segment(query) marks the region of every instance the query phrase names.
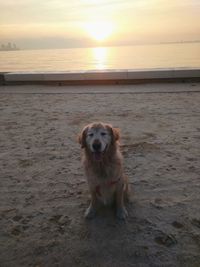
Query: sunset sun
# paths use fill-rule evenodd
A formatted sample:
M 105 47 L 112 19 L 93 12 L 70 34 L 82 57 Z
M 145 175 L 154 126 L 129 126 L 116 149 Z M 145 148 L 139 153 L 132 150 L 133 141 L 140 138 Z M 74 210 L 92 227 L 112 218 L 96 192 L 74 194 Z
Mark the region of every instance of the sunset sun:
M 87 23 L 85 26 L 86 31 L 92 39 L 93 39 L 100 42 L 105 40 L 110 37 L 113 32 L 114 28 L 112 24 L 113 23 L 107 22 L 90 22 L 92 23 Z

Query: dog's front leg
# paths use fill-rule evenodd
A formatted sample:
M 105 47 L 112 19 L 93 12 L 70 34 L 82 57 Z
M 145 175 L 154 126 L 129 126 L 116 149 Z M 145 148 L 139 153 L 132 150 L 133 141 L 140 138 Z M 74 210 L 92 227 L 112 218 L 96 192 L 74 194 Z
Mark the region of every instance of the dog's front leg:
M 128 216 L 128 213 L 124 205 L 124 184 L 123 182 L 119 182 L 118 186 L 117 184 L 116 199 L 116 215 L 118 219 L 123 220 Z
M 88 219 L 93 219 L 96 215 L 97 207 L 98 203 L 97 203 L 98 201 L 96 196 L 96 192 L 92 192 L 91 195 L 91 200 L 90 204 L 85 213 L 85 218 Z

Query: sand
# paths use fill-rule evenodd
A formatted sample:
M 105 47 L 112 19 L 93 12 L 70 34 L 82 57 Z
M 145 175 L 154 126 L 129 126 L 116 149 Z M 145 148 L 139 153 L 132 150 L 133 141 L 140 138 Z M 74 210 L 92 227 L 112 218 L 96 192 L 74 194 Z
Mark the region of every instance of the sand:
M 32 266 L 37 267 L 66 267 L 70 266 L 93 267 L 154 267 L 161 266 L 200 267 L 200 261 L 200 84 L 175 84 L 133 85 L 118 87 L 111 93 L 105 93 L 105 87 L 94 87 L 100 91 L 93 94 L 89 87 L 84 87 L 81 95 L 74 87 L 74 94 L 69 94 L 69 89 L 37 86 L 0 87 L 0 107 L 1 113 L 0 150 L 1 168 L 0 191 L 0 267 Z M 85 124 L 98 120 L 108 122 L 121 129 L 122 136 L 121 147 L 124 157 L 125 172 L 129 177 L 131 189 L 131 200 L 127 207 L 129 216 L 126 222 L 117 221 L 111 209 L 102 209 L 94 220 L 86 221 L 83 216 L 89 202 L 89 194 L 80 159 L 80 148 L 76 140 L 77 135 Z M 159 92 L 163 87 L 165 92 L 182 87 L 184 92 L 170 93 Z M 155 93 L 142 93 L 149 88 Z M 29 94 L 19 94 L 20 90 Z M 122 94 L 125 87 L 127 92 Z M 136 94 L 134 90 L 141 92 Z

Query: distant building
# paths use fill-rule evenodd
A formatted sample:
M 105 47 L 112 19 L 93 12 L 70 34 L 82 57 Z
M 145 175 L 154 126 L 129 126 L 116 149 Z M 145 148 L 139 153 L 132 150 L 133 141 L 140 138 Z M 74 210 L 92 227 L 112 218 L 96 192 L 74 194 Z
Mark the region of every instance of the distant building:
M 5 45 L 6 44 L 1 44 L 0 51 L 15 51 L 20 50 L 16 45 L 15 43 L 11 44 L 13 43 L 9 42 Z

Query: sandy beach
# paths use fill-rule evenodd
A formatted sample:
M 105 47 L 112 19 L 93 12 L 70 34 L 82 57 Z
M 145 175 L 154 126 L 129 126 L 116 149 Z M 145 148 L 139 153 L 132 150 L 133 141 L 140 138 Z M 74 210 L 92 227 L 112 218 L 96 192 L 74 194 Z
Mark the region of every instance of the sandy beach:
M 54 86 L 0 86 L 1 129 L 0 140 L 1 177 L 0 182 L 0 267 L 7 267 L 119 267 L 200 267 L 200 83 L 189 83 L 185 84 L 174 83 L 166 84 L 111 86 L 58 87 Z M 131 190 L 131 200 L 127 207 L 129 216 L 126 222 L 117 221 L 112 210 L 108 208 L 101 210 L 95 220 L 89 221 L 84 220 L 84 213 L 89 203 L 89 193 L 81 164 L 80 147 L 77 141 L 77 136 L 83 126 L 91 121 L 105 121 L 121 129 L 121 147 L 124 157 L 125 171 L 129 178 Z

